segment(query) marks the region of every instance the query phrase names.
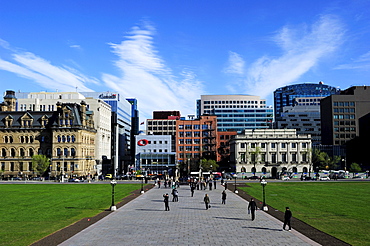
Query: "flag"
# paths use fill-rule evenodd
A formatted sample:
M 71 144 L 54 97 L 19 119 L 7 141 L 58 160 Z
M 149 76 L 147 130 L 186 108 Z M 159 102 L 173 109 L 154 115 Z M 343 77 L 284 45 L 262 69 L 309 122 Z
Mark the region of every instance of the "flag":
M 142 125 L 146 122 L 141 122 L 140 125 Z

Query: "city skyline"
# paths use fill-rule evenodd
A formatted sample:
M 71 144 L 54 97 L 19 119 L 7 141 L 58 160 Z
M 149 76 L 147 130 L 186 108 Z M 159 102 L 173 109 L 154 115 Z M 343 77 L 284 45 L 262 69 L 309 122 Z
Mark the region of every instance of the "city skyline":
M 299 83 L 317 83 L 322 80 L 325 84 L 345 89 L 353 85 L 369 85 L 370 51 L 368 41 L 370 34 L 369 1 L 330 1 L 326 3 L 317 1 L 269 1 L 254 3 L 243 1 L 185 1 L 181 2 L 147 1 L 125 1 L 111 0 L 86 4 L 82 1 L 66 1 L 53 3 L 38 0 L 32 1 L 10 1 L 2 4 L 0 11 L 0 83 L 4 89 L 24 92 L 55 91 L 101 92 L 106 91 L 118 92 L 125 98 L 137 98 L 141 121 L 151 117 L 154 110 L 179 110 L 184 116 L 195 113 L 196 101 L 202 95 L 244 94 L 259 96 L 267 101 L 267 105 L 273 105 L 273 91 L 279 87 Z

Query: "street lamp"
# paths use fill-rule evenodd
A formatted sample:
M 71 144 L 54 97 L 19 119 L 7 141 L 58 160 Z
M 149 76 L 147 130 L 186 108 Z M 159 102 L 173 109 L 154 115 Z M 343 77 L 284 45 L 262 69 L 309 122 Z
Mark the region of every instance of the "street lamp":
M 144 193 L 143 185 L 143 181 L 144 177 L 145 176 L 141 175 L 141 193 Z
M 265 187 L 267 184 L 267 183 L 264 179 L 260 182 L 263 188 L 263 209 L 264 211 L 268 211 L 268 207 L 266 206 L 265 199 Z
M 114 201 L 114 188 L 117 183 L 115 179 L 112 179 L 110 183 L 112 187 L 112 198 L 111 211 L 115 211 L 116 209 L 116 207 Z
M 237 174 L 234 174 L 235 181 L 234 188 L 234 193 L 238 193 L 238 191 L 236 187 L 236 182 Z

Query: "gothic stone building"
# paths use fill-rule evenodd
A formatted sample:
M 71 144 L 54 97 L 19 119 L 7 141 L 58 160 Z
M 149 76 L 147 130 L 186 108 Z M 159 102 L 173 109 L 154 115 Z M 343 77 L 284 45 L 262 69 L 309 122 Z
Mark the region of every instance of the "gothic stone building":
M 4 178 L 20 177 L 27 178 L 37 175 L 32 168 L 32 156 L 37 154 L 44 155 L 50 159 L 50 165 L 45 176 L 58 177 L 62 175 L 66 177 L 95 175 L 96 164 L 94 160 L 95 139 L 96 131 L 94 127 L 93 112 L 86 110 L 86 104 L 83 100 L 80 104 L 74 103 L 57 103 L 56 111 L 15 111 L 16 98 L 13 91 L 7 91 L 4 98 L 4 102 L 0 104 L 0 175 Z

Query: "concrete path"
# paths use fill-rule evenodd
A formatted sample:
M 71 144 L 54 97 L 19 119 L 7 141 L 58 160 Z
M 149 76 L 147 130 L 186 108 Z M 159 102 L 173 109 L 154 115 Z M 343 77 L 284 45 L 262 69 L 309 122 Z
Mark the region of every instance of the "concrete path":
M 219 186 L 211 191 L 195 190 L 194 197 L 191 197 L 190 188 L 184 185 L 178 189 L 180 202 L 170 202 L 170 211 L 164 211 L 163 194 L 168 192 L 172 201 L 171 190 L 167 188 L 153 188 L 91 226 L 62 243 L 61 246 L 80 245 L 128 245 L 132 246 L 161 245 L 190 245 L 219 246 L 231 245 L 235 246 L 254 245 L 319 245 L 296 231 L 282 231 L 282 222 L 262 211 L 256 211 L 256 220 L 252 221 L 246 210 L 249 203 L 227 189 L 227 196 L 226 205 L 221 204 L 221 194 L 223 187 Z M 206 211 L 203 201 L 205 193 L 209 194 L 212 207 Z

